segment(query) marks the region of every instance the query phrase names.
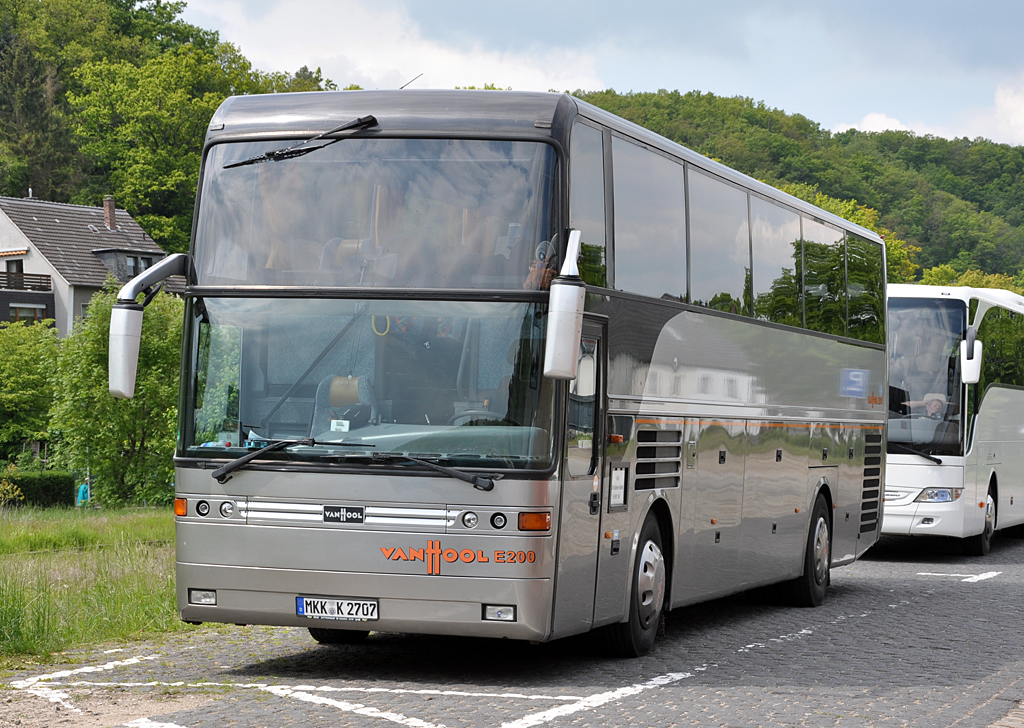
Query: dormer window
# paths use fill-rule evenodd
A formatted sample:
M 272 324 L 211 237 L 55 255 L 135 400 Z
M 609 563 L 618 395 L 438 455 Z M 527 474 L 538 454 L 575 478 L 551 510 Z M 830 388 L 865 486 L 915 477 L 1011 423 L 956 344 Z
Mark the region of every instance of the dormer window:
M 141 273 L 151 266 L 153 261 L 151 257 L 131 256 L 127 256 L 127 265 L 128 277 L 132 278 Z

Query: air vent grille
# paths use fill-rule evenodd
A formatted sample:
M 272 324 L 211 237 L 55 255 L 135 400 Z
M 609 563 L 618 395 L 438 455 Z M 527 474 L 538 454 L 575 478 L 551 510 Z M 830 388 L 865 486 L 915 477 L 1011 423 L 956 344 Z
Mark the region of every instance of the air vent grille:
M 634 483 L 635 490 L 644 490 L 679 487 L 680 481 L 682 446 L 682 433 L 678 430 L 643 429 L 637 431 L 636 461 Z
M 860 533 L 867 533 L 876 531 L 879 526 L 879 508 L 880 502 L 878 498 L 880 481 L 881 447 L 882 437 L 881 433 L 870 433 L 866 435 L 865 462 L 861 507 L 861 519 Z

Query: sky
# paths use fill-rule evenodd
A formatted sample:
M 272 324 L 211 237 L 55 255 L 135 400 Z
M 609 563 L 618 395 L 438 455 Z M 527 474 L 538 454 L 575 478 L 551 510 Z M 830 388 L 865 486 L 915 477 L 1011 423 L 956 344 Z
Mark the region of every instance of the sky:
M 293 72 L 302 66 L 317 67 L 340 88 L 353 83 L 365 88 L 442 88 L 489 84 L 521 90 L 703 91 L 723 96 L 742 96 L 809 118 L 831 131 L 900 129 L 948 138 L 981 137 L 1024 146 L 1024 3 L 1019 0 L 861 0 L 857 2 L 778 0 L 683 0 L 651 2 L 614 0 L 518 0 L 514 4 L 465 0 L 188 0 L 184 20 L 219 32 L 261 70 Z

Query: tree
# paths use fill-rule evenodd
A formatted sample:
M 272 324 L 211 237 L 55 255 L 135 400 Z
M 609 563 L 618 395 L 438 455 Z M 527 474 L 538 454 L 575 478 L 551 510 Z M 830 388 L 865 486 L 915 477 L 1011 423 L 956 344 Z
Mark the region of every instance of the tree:
M 83 153 L 101 168 L 110 169 L 109 184 L 115 196 L 159 245 L 170 252 L 187 251 L 203 141 L 211 117 L 228 92 L 225 72 L 213 55 L 187 45 L 149 60 L 138 67 L 126 62 L 102 61 L 83 65 L 76 74 L 83 88 L 82 93 L 69 93 L 69 101 L 77 113 L 76 126 Z
M 816 186 L 803 184 L 785 184 L 781 190 L 879 234 L 884 240 L 886 249 L 887 279 L 888 283 L 908 283 L 913 281 L 919 268 L 914 258 L 922 249 L 901 239 L 879 224 L 880 215 L 877 210 L 860 204 L 854 199 L 842 200 L 823 194 Z
M 68 200 L 81 177 L 82 160 L 74 146 L 66 119 L 61 112 L 62 97 L 59 92 L 59 82 L 39 57 L 26 37 L 15 33 L 10 22 L 0 27 L 0 194 L 19 197 L 27 195 L 30 187 L 36 196 L 57 201 Z
M 45 320 L 37 324 L 29 324 L 24 322 L 0 323 L 0 460 L 7 460 L 16 456 L 26 442 L 45 440 L 50 408 L 53 396 L 51 377 L 57 357 L 58 343 L 56 329 L 52 327 L 52 320 Z
M 104 503 L 167 502 L 173 498 L 173 454 L 175 442 L 183 301 L 166 293 L 159 293 L 145 310 L 134 400 L 118 400 L 108 393 L 107 359 L 110 316 L 118 285 L 111 280 L 106 288 L 91 299 L 88 316 L 77 323 L 72 333 L 62 344 L 57 363 L 50 427 L 57 462 L 79 472 L 90 470 L 94 478 L 94 496 Z

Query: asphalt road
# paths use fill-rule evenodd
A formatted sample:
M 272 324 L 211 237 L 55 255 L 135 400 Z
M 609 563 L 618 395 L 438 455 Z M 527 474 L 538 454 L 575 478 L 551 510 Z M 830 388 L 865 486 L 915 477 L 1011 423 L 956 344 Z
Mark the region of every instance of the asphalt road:
M 173 727 L 388 726 L 663 726 L 1024 726 L 1024 614 L 1024 540 L 997 537 L 990 555 L 980 558 L 962 557 L 956 544 L 886 539 L 857 564 L 833 570 L 827 602 L 817 610 L 782 607 L 758 595 L 739 596 L 671 612 L 651 654 L 636 660 L 606 659 L 593 639 L 575 638 L 543 645 L 374 633 L 363 646 L 319 647 L 303 629 L 201 628 L 165 641 L 69 655 L 68 666 L 49 666 L 7 677 L 0 698 L 0 727 L 53 725 Z

